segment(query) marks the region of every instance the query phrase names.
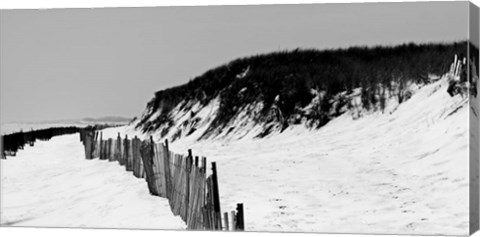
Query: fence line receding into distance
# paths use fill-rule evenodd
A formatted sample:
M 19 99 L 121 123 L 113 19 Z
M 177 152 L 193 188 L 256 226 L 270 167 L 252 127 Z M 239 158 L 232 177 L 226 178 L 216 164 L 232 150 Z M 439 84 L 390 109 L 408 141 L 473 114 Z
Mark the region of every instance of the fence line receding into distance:
M 123 139 L 119 133 L 116 139 L 104 139 L 102 132 L 86 129 L 80 131 L 80 139 L 84 145 L 86 159 L 98 158 L 102 160 L 117 161 L 120 165 L 125 166 L 126 171 L 132 171 L 134 176 L 138 178 L 145 178 L 150 194 L 168 199 L 173 215 L 179 215 L 186 224 L 189 230 L 244 230 L 244 211 L 243 204 L 239 203 L 235 211 L 225 212 L 223 216 L 224 222 L 223 227 L 220 204 L 216 163 L 211 163 L 212 174 L 207 177 L 207 159 L 203 157 L 193 156 L 192 151 L 188 149 L 188 155 L 175 154 L 169 150 L 168 140 L 163 144 L 154 142 L 152 138 L 142 141 L 136 137 L 129 139 L 126 135 Z
M 54 127 L 45 129 L 33 130 L 25 132 L 21 131 L 14 133 L 2 135 L 0 136 L 1 156 L 2 159 L 6 159 L 8 155 L 9 156 L 16 156 L 17 150 L 23 150 L 26 145 L 33 146 L 37 140 L 46 141 L 50 140 L 53 137 L 57 136 L 77 133 L 80 128 L 71 126 L 72 127 Z

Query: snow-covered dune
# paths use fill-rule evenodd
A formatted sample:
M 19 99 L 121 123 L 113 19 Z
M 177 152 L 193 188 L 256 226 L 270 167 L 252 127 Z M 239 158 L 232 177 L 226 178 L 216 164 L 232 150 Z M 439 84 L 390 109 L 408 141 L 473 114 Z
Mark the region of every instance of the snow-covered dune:
M 191 147 L 195 155 L 206 156 L 209 161 L 217 161 L 222 209 L 231 211 L 237 202 L 245 203 L 246 230 L 263 231 L 339 232 L 346 233 L 388 233 L 464 235 L 468 234 L 468 151 L 468 123 L 469 109 L 468 100 L 458 95 L 452 98 L 446 92 L 448 81 L 444 78 L 420 88 L 415 88 L 413 96 L 403 104 L 390 103 L 385 112 L 374 112 L 355 119 L 349 111 L 318 130 L 309 130 L 302 125 L 290 127 L 282 133 L 258 139 L 246 136 L 241 139 L 212 139 L 198 141 L 184 137 L 172 143 L 170 148 L 177 153 L 185 153 Z M 142 136 L 131 127 L 106 129 L 104 135 L 113 137 L 118 133 Z
M 115 162 L 85 159 L 83 146 L 79 140 L 79 135 L 75 134 L 55 137 L 48 141 L 37 141 L 34 147 L 27 146 L 24 151 L 19 151 L 16 157 L 10 157 L 6 160 L 1 160 L 1 225 L 51 227 L 82 227 L 105 228 L 134 228 L 157 229 L 184 229 L 185 225 L 179 217 L 173 217 L 167 200 L 150 195 L 145 180 L 136 178 Z

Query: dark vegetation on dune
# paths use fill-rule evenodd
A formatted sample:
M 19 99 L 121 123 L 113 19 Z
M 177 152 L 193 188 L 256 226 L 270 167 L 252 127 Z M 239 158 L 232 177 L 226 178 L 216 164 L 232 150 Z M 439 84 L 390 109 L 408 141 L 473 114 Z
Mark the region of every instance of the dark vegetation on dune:
M 171 110 L 180 104 L 182 109 L 188 111 L 192 101 L 197 101 L 205 105 L 218 96 L 220 100 L 220 106 L 217 114 L 205 135 L 208 136 L 213 130 L 225 127 L 231 119 L 249 104 L 261 102 L 263 107 L 255 122 L 266 123 L 273 107 L 280 112 L 282 119 L 277 121 L 283 129 L 289 126 L 300 122 L 299 118 L 305 118 L 309 121 L 315 121 L 316 127 L 322 126 L 334 116 L 331 112 L 334 106 L 346 106 L 347 100 L 340 95 L 348 95 L 356 88 L 361 88 L 361 106 L 368 110 L 382 109 L 388 96 L 395 96 L 400 103 L 408 99 L 407 85 L 412 83 L 421 84 L 428 83 L 430 75 L 441 75 L 448 70 L 455 54 L 461 57 L 467 56 L 467 42 L 445 44 L 406 44 L 389 47 L 384 46 L 374 47 L 353 47 L 346 49 L 322 50 L 306 49 L 278 52 L 237 59 L 226 64 L 212 69 L 182 85 L 156 92 L 154 98 L 146 105 L 150 112 L 141 118 L 138 127 L 147 132 L 156 130 L 163 125 L 170 127 L 176 125 L 170 115 Z M 324 92 L 321 100 L 311 113 L 303 114 L 298 110 L 311 103 L 314 96 L 312 90 Z M 162 112 L 154 121 L 148 121 L 158 109 Z M 162 134 L 169 132 L 164 130 Z

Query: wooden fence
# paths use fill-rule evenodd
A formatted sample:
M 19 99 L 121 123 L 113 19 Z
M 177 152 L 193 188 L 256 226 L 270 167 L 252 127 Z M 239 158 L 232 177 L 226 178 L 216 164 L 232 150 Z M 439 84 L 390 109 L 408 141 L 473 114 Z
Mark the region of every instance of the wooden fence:
M 81 131 L 86 130 L 98 130 L 111 127 L 119 126 L 120 125 L 99 124 L 95 125 L 91 125 L 83 128 L 73 126 L 63 127 L 53 127 L 42 129 L 33 130 L 26 132 L 21 131 L 9 134 L 2 135 L 0 136 L 1 154 L 1 158 L 5 160 L 7 156 L 16 156 L 17 150 L 23 150 L 26 145 L 33 146 L 37 140 L 46 141 L 50 140 L 52 137 L 65 135 L 70 134 L 74 134 Z
M 190 230 L 244 230 L 244 213 L 243 204 L 237 204 L 236 211 L 225 212 L 223 216 L 224 223 L 222 227 L 222 219 L 219 194 L 217 171 L 215 162 L 211 163 L 212 174 L 207 177 L 207 159 L 203 157 L 193 156 L 189 149 L 187 155 L 175 154 L 169 150 L 168 140 L 163 144 L 153 142 L 152 138 L 142 141 L 136 137 L 129 139 L 126 135 L 123 139 L 119 133 L 116 139 L 104 139 L 102 132 L 91 130 L 80 130 L 80 139 L 84 145 L 86 159 L 98 158 L 102 160 L 115 161 L 125 167 L 126 171 L 131 171 L 136 178 L 145 178 L 150 194 L 168 199 L 173 214 L 180 216 Z

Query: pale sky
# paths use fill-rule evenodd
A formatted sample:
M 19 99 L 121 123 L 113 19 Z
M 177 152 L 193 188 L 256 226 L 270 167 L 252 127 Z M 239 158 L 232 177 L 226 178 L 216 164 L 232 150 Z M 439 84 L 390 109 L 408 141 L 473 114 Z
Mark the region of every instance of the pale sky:
M 420 2 L 413 3 L 327 4 L 301 5 L 182 7 L 80 9 L 40 10 L 1 10 L 0 15 L 0 123 L 19 121 L 40 121 L 116 115 L 131 117 L 140 115 L 155 91 L 182 84 L 206 71 L 236 58 L 280 50 L 300 48 L 315 48 L 319 49 L 345 47 L 360 45 L 389 45 L 407 42 L 449 42 L 467 39 L 468 2 Z

